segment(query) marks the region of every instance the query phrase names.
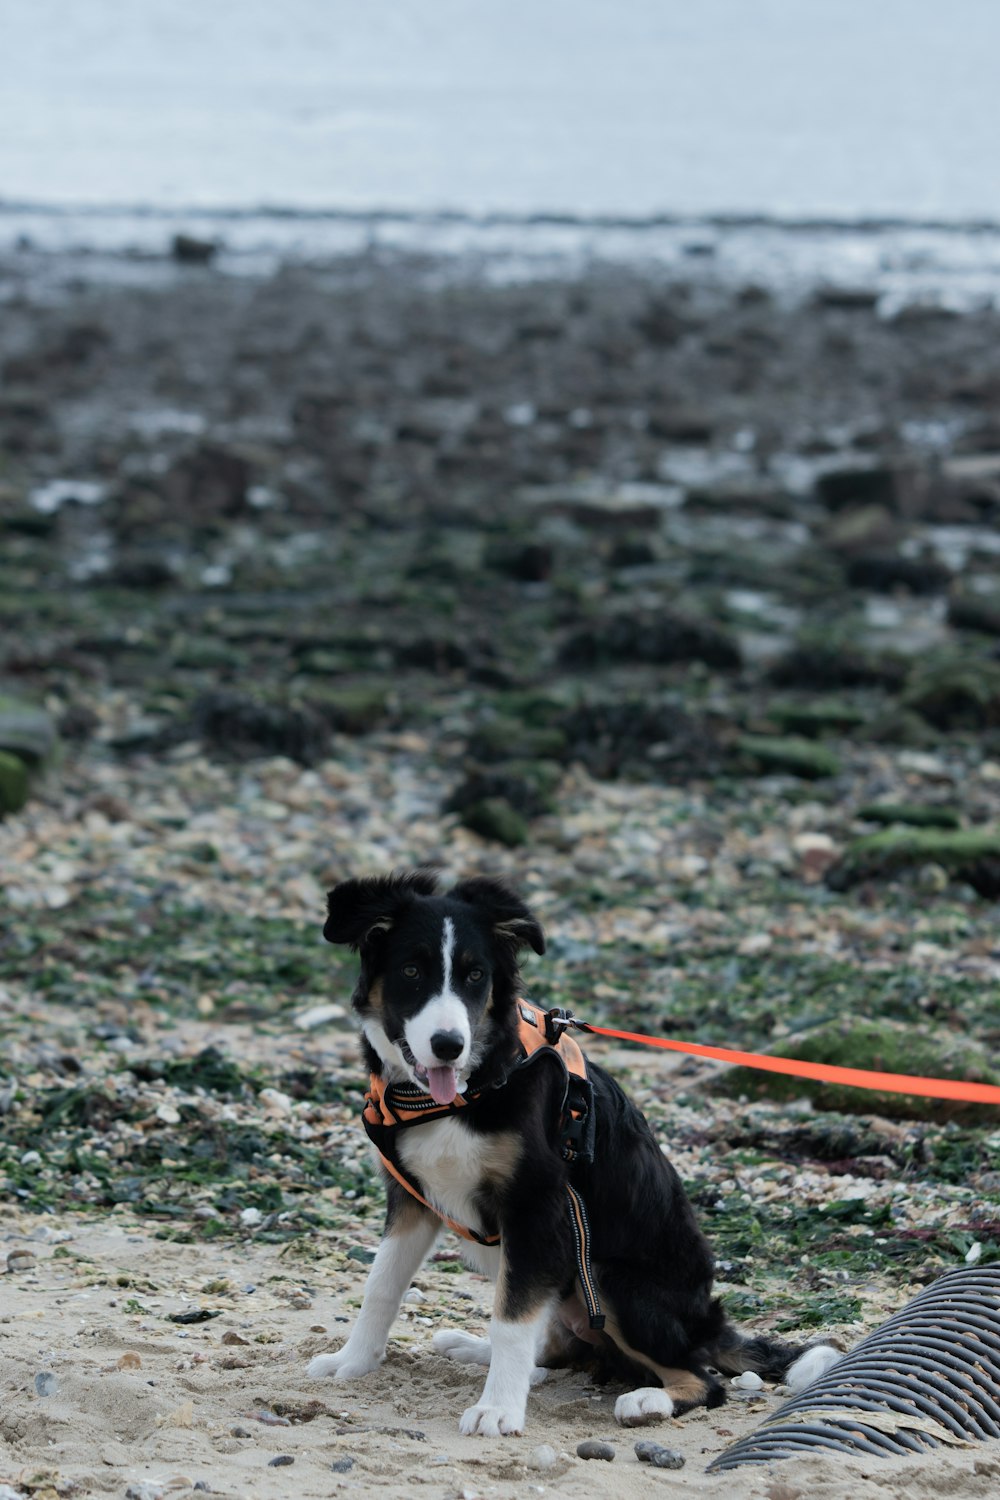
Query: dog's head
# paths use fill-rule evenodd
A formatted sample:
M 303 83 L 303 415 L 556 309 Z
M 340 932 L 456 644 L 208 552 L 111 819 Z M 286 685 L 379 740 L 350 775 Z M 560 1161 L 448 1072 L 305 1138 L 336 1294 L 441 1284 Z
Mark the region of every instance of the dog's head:
M 370 1052 L 369 1064 L 388 1077 L 415 1082 L 441 1103 L 450 1103 L 484 1062 L 516 1051 L 518 952 L 528 944 L 540 955 L 546 947 L 541 926 L 522 900 L 501 882 L 487 878 L 470 879 L 441 894 L 434 873 L 422 870 L 383 877 L 346 880 L 330 891 L 324 935 L 330 942 L 347 944 L 360 953 L 361 973 L 353 999 Z

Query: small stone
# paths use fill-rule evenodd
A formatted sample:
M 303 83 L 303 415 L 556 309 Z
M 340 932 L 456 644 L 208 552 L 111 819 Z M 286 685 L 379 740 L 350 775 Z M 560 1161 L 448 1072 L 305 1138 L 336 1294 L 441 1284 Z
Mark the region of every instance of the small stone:
M 173 1125 L 179 1123 L 181 1119 L 180 1113 L 174 1106 L 167 1103 L 162 1103 L 157 1108 L 155 1112 L 155 1117 L 163 1123 Z
M 57 1387 L 57 1380 L 55 1374 L 50 1371 L 44 1371 L 36 1375 L 34 1381 L 35 1389 L 38 1395 L 43 1398 L 55 1394 Z
M 354 1460 L 349 1457 L 344 1457 L 333 1462 L 330 1467 L 332 1472 L 339 1473 L 348 1473 L 354 1466 Z
M 7 1270 L 11 1273 L 15 1273 L 33 1270 L 36 1265 L 36 1258 L 32 1252 L 25 1250 L 16 1250 L 10 1252 L 7 1257 Z
M 665 1469 L 681 1469 L 685 1463 L 685 1457 L 681 1453 L 649 1440 L 642 1440 L 635 1443 L 634 1450 L 639 1461 L 650 1464 L 654 1467 Z
M 731 1380 L 731 1385 L 738 1390 L 753 1392 L 760 1392 L 763 1388 L 763 1381 L 758 1373 L 751 1371 L 746 1371 Z
M 126 1491 L 125 1500 L 162 1500 L 163 1490 L 161 1486 L 149 1481 L 139 1481 L 129 1485 Z
M 222 1336 L 221 1343 L 228 1346 L 248 1346 L 248 1341 L 242 1337 L 235 1331 L 229 1330 Z
M 141 1368 L 142 1361 L 140 1356 L 135 1351 L 128 1351 L 117 1360 L 117 1369 L 136 1369 Z
M 527 1461 L 528 1467 L 535 1470 L 550 1470 L 557 1464 L 557 1455 L 554 1449 L 545 1443 L 534 1449 Z
M 577 1456 L 585 1460 L 596 1460 L 613 1461 L 615 1457 L 615 1449 L 611 1444 L 595 1439 L 589 1439 L 578 1443 L 576 1450 Z
M 309 1031 L 316 1029 L 333 1021 L 344 1020 L 347 1014 L 343 1006 L 336 1004 L 326 1004 L 312 1007 L 305 1011 L 301 1012 L 294 1017 L 294 1023 L 298 1029 Z
M 236 1438 L 251 1438 L 252 1435 L 250 1431 L 241 1426 L 235 1426 L 230 1429 L 230 1435 Z
M 295 1461 L 294 1457 L 290 1455 L 278 1455 L 268 1461 L 268 1466 L 273 1467 L 280 1467 L 293 1465 Z
M 262 1222 L 263 1214 L 257 1207 L 250 1207 L 241 1211 L 240 1216 L 240 1222 L 246 1227 L 256 1227 Z

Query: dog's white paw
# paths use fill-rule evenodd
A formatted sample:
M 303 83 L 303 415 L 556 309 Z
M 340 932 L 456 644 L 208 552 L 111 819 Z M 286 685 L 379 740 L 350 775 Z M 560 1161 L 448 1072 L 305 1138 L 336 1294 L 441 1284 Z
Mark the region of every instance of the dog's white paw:
M 487 1436 L 513 1435 L 522 1433 L 525 1425 L 525 1415 L 523 1407 L 518 1409 L 478 1404 L 469 1408 L 463 1414 L 459 1423 L 460 1432 L 467 1435 L 477 1434 Z
M 383 1357 L 370 1353 L 361 1355 L 351 1352 L 346 1344 L 344 1348 L 332 1354 L 316 1356 L 307 1367 L 307 1376 L 312 1379 L 333 1378 L 340 1382 L 359 1378 L 377 1369 Z
M 432 1347 L 436 1352 L 460 1363 L 466 1364 L 488 1366 L 491 1360 L 491 1344 L 489 1339 L 474 1336 L 459 1330 L 441 1330 L 432 1336 Z
M 644 1425 L 669 1417 L 673 1414 L 674 1404 L 666 1390 L 660 1387 L 637 1388 L 620 1396 L 616 1401 L 614 1414 L 616 1420 L 620 1425 L 628 1427 Z
M 843 1356 L 842 1352 L 829 1345 L 817 1345 L 807 1350 L 790 1366 L 785 1375 L 785 1383 L 793 1392 L 800 1392 L 838 1363 Z

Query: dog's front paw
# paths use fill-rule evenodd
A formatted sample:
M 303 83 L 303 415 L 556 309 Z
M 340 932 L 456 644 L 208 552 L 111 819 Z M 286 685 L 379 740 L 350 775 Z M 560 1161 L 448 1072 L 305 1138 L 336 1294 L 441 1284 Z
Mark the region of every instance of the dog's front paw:
M 674 1406 L 672 1398 L 662 1387 L 636 1389 L 621 1396 L 616 1400 L 614 1416 L 619 1425 L 628 1427 L 646 1425 L 669 1417 L 673 1414 Z
M 479 1404 L 469 1408 L 464 1412 L 459 1423 L 460 1432 L 467 1435 L 478 1434 L 486 1436 L 515 1435 L 523 1432 L 525 1423 L 525 1410 Z
M 342 1349 L 332 1354 L 316 1356 L 307 1367 L 307 1376 L 312 1379 L 333 1378 L 340 1382 L 359 1378 L 376 1370 L 381 1362 L 382 1356 L 370 1352 L 360 1353 L 350 1350 L 349 1345 L 345 1345 Z

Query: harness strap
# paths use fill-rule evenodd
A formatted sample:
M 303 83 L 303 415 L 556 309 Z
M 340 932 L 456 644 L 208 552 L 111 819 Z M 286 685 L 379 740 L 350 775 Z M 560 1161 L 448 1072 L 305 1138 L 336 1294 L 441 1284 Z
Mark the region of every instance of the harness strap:
M 590 1329 L 601 1330 L 605 1325 L 605 1317 L 601 1309 L 598 1293 L 593 1277 L 590 1255 L 590 1229 L 583 1198 L 567 1183 L 571 1220 L 573 1228 L 577 1271 L 588 1314 Z

